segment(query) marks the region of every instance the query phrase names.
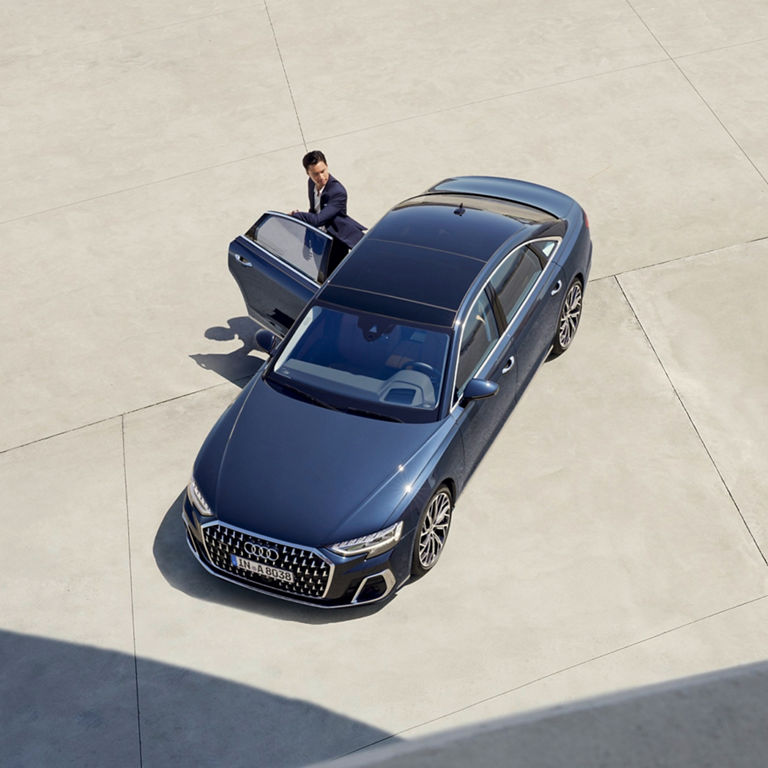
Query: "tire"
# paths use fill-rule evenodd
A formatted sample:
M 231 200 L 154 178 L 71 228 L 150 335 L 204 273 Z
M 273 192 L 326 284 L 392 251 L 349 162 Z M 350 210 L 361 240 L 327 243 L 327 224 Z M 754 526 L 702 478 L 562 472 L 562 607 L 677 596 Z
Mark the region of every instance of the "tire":
M 441 485 L 435 492 L 422 510 L 416 530 L 412 559 L 412 575 L 417 578 L 426 574 L 435 566 L 445 545 L 450 527 L 453 509 L 453 499 L 450 491 L 447 486 Z
M 552 349 L 552 356 L 559 356 L 570 347 L 578 327 L 582 313 L 583 301 L 583 283 L 579 277 L 573 279 L 564 297 L 559 316 Z

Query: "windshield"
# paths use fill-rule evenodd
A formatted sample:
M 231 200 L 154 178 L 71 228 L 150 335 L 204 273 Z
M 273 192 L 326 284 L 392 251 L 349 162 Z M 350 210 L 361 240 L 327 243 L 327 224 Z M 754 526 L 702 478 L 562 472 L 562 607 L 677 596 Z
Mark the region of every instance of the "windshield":
M 269 380 L 305 394 L 313 401 L 338 409 L 370 416 L 405 421 L 426 421 L 434 419 L 440 397 L 449 339 L 447 331 L 431 329 L 380 316 L 315 305 L 305 316 L 274 365 Z

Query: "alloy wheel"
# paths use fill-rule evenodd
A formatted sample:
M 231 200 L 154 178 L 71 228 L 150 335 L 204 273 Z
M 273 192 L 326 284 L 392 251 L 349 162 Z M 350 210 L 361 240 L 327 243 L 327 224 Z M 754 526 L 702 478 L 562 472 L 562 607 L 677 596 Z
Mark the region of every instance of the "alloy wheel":
M 452 508 L 452 499 L 447 489 L 443 488 L 431 499 L 425 513 L 419 533 L 418 550 L 418 558 L 419 564 L 424 571 L 431 569 L 439 557 L 446 541 L 451 520 Z
M 579 281 L 575 280 L 571 285 L 566 295 L 562 308 L 558 328 L 558 341 L 560 347 L 563 351 L 569 347 L 577 330 L 582 310 L 582 288 Z

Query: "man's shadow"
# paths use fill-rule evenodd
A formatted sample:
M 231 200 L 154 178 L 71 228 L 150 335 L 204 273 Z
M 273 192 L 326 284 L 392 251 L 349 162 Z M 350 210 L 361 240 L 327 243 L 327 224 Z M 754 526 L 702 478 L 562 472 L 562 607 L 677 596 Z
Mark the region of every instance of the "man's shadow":
M 253 337 L 260 327 L 257 323 L 248 317 L 237 317 L 228 319 L 227 326 L 216 326 L 209 328 L 205 332 L 205 338 L 217 341 L 230 341 L 237 338 L 243 346 L 231 352 L 225 353 L 193 354 L 189 356 L 202 368 L 213 371 L 239 386 L 243 387 L 263 364 L 265 355 L 254 346 Z M 250 354 L 256 350 L 259 356 Z

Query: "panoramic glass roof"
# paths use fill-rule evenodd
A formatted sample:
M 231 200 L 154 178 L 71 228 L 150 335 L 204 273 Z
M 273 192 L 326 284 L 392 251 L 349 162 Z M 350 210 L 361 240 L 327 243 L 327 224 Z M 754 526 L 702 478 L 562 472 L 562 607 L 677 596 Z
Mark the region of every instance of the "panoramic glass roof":
M 450 324 L 469 287 L 490 258 L 509 240 L 532 228 L 532 224 L 496 211 L 474 206 L 474 196 L 431 194 L 409 200 L 390 211 L 368 234 L 355 250 L 355 257 L 343 263 L 332 276 L 324 294 L 326 299 L 357 305 L 376 306 L 376 312 L 388 309 L 387 297 L 393 300 L 390 310 L 393 316 L 431 317 L 443 324 Z M 367 294 L 367 298 L 351 296 L 351 291 Z

